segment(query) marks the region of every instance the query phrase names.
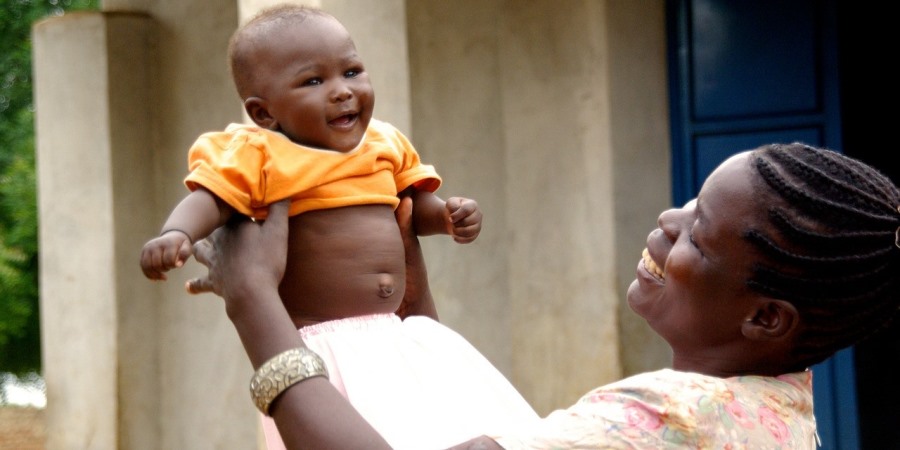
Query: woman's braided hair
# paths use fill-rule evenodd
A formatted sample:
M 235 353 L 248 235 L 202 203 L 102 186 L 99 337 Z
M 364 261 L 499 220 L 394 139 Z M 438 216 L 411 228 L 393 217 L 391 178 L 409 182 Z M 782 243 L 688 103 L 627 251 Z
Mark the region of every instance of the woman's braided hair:
M 757 265 L 748 283 L 755 291 L 791 302 L 799 311 L 801 330 L 795 350 L 799 368 L 815 364 L 887 326 L 900 306 L 900 191 L 886 176 L 864 163 L 833 151 L 795 143 L 766 145 L 752 151 L 751 162 L 772 192 L 760 194 L 767 202 L 771 232 L 754 228 L 745 235 L 765 257 L 764 262 Z

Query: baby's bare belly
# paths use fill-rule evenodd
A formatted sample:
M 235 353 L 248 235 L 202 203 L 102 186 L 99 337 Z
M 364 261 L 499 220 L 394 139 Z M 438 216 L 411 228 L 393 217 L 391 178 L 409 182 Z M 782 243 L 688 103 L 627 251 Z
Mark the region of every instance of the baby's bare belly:
M 285 305 L 297 328 L 313 323 L 358 315 L 394 312 L 399 306 L 405 291 L 405 261 L 403 244 L 392 208 L 386 205 L 368 205 L 309 212 L 290 218 L 288 258 L 285 275 L 279 290 Z

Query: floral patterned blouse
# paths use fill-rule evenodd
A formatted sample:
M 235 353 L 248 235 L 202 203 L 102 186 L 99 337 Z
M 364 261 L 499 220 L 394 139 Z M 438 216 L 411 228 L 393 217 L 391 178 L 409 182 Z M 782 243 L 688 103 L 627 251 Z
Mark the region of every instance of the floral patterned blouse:
M 731 450 L 754 449 L 816 449 L 817 438 L 813 412 L 812 373 L 807 371 L 773 377 L 747 376 L 720 378 L 700 374 L 665 369 L 641 374 L 591 390 L 569 409 L 555 411 L 535 424 L 529 424 L 514 431 L 492 437 L 506 449 L 714 449 Z

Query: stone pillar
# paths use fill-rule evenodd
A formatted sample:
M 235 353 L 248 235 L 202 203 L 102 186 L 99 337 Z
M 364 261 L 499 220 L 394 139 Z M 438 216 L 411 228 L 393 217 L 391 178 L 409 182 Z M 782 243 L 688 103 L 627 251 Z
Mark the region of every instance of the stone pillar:
M 633 278 L 644 239 L 670 197 L 665 79 L 664 2 L 579 1 L 535 2 L 426 0 L 407 3 L 411 63 L 414 141 L 423 158 L 435 164 L 446 181 L 439 194 L 473 196 L 485 212 L 485 226 L 477 242 L 464 247 L 435 237 L 423 240 L 431 281 L 441 319 L 465 336 L 504 372 L 541 414 L 569 404 L 590 388 L 623 376 L 623 343 L 632 341 L 620 331 L 620 308 L 639 346 L 628 359 L 664 361 L 666 354 L 643 345 L 654 336 L 623 306 L 625 289 Z
M 184 293 L 183 281 L 202 272 L 195 262 L 170 274 L 170 281 L 158 284 L 145 279 L 137 264 L 142 244 L 157 233 L 170 210 L 187 192 L 181 181 L 187 173 L 186 150 L 200 132 L 241 120 L 240 105 L 224 65 L 227 39 L 236 24 L 236 6 L 196 9 L 208 1 L 155 2 L 145 15 L 117 12 L 69 14 L 41 22 L 33 28 L 41 259 L 41 310 L 44 369 L 47 386 L 48 449 L 91 448 L 157 449 L 162 448 L 250 448 L 258 444 L 258 422 L 246 388 L 252 370 L 219 300 L 211 295 L 196 297 Z
M 613 182 L 612 191 L 615 231 L 609 238 L 613 243 L 616 262 L 616 280 L 619 302 L 620 354 L 625 375 L 667 367 L 671 365 L 671 348 L 626 304 L 625 297 L 628 287 L 635 278 L 636 267 L 648 234 L 655 226 L 659 213 L 671 206 L 672 190 L 666 52 L 665 2 L 661 0 L 645 1 L 614 1 L 604 1 L 606 13 L 606 34 L 609 41 L 608 86 L 610 106 L 609 123 Z
M 508 199 L 505 210 L 510 228 L 509 248 L 510 294 L 513 328 L 514 374 L 536 409 L 542 414 L 571 403 L 590 388 L 621 375 L 618 351 L 617 300 L 614 269 L 613 150 L 610 140 L 609 116 L 611 108 L 608 88 L 609 47 L 603 2 L 562 1 L 553 3 L 537 2 L 507 11 L 501 23 L 500 62 L 503 92 L 503 117 L 507 124 L 505 166 Z
M 136 250 L 130 243 L 153 232 L 154 225 L 141 215 L 154 204 L 152 190 L 151 152 L 147 151 L 151 137 L 153 81 L 149 69 L 154 64 L 153 23 L 146 15 L 81 13 L 43 21 L 33 28 L 38 184 L 40 228 L 41 310 L 44 375 L 47 387 L 47 449 L 95 448 L 154 448 L 159 431 L 159 389 L 156 329 L 158 317 L 153 291 L 139 288 L 142 276 L 137 268 Z M 141 427 L 129 428 L 124 425 L 136 423 Z

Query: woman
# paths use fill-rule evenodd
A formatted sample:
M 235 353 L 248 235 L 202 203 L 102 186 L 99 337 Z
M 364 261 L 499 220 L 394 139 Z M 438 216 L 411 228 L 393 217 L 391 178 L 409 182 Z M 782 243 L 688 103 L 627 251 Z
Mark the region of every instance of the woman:
M 723 448 L 734 447 L 815 449 L 816 437 L 812 403 L 812 376 L 808 368 L 888 325 L 900 306 L 900 191 L 889 179 L 863 163 L 837 153 L 800 144 L 773 144 L 731 156 L 709 176 L 695 201 L 660 214 L 657 228 L 649 234 L 645 252 L 627 296 L 629 305 L 673 348 L 673 368 L 641 374 L 590 391 L 574 405 L 513 431 L 491 432 L 454 448 Z M 210 267 L 209 277 L 188 282 L 191 292 L 215 292 L 226 299 L 226 308 L 255 368 L 279 353 L 302 345 L 276 293 L 284 264 L 273 264 L 270 252 L 279 252 L 278 261 L 284 261 L 285 219 L 281 209 L 263 225 L 243 223 L 199 248 L 198 260 Z M 386 444 L 321 377 L 312 377 L 281 390 L 272 413 L 289 447 L 386 448 Z M 420 249 L 408 230 L 410 203 L 404 201 L 396 213 L 408 247 L 408 305 L 431 304 Z

